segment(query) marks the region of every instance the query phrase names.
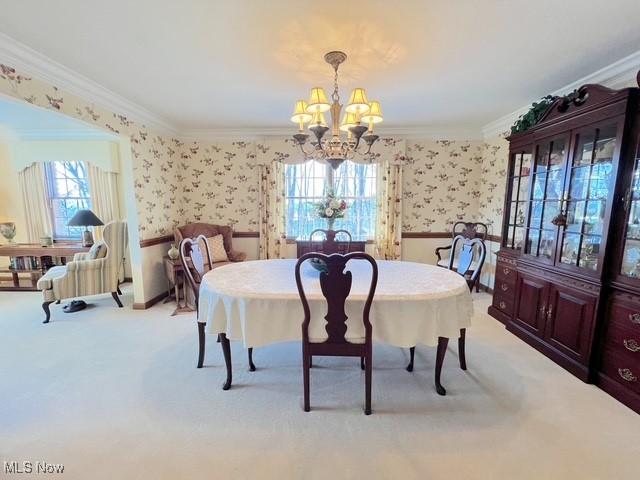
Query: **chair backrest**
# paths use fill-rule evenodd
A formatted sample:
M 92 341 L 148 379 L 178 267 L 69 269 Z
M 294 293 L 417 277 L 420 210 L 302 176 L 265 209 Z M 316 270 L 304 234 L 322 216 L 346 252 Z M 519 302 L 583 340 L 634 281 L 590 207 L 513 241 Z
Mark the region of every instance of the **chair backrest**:
M 200 235 L 194 239 L 190 238 L 184 238 L 180 243 L 179 252 L 180 250 L 180 258 L 184 273 L 195 296 L 196 307 L 198 305 L 199 297 L 199 286 L 205 273 L 212 269 L 213 266 L 207 240 L 204 235 Z
M 207 238 L 210 238 L 220 234 L 223 238 L 224 249 L 228 253 L 232 251 L 232 245 L 233 231 L 232 227 L 205 223 L 192 223 L 177 227 L 174 229 L 174 237 L 177 245 L 185 238 L 195 238 L 201 235 Z
M 463 237 L 468 239 L 479 238 L 483 241 L 487 239 L 488 232 L 488 228 L 486 224 L 479 222 L 469 222 L 459 221 L 454 224 L 452 230 L 452 239 L 461 234 Z
M 313 251 L 324 253 L 328 255 L 339 253 L 339 247 L 336 238 L 339 234 L 344 234 L 347 238 L 346 247 L 343 251 L 349 252 L 351 247 L 352 237 L 349 231 L 343 230 L 334 230 L 316 229 L 310 233 L 309 242 Z M 314 237 L 318 233 L 322 233 L 325 239 L 320 242 L 314 241 Z M 315 249 L 314 243 L 318 243 L 319 247 Z
M 103 236 L 102 241 L 107 245 L 107 252 L 104 258 L 106 268 L 104 271 L 108 276 L 105 285 L 108 283 L 109 291 L 115 291 L 118 285 L 120 275 L 124 268 L 124 262 L 128 240 L 128 230 L 127 223 L 123 221 L 111 221 L 106 224 L 103 229 Z
M 483 240 L 479 238 L 468 239 L 462 235 L 458 235 L 453 239 L 448 268 L 455 271 L 466 278 L 470 289 L 471 289 L 476 279 L 480 272 L 486 257 L 486 246 Z M 457 251 L 458 242 L 462 243 L 461 249 Z M 454 267 L 456 255 L 458 258 L 457 267 Z M 472 270 L 473 270 L 468 278 L 467 275 Z
M 300 270 L 303 263 L 311 259 L 318 259 L 326 263 L 326 272 L 320 272 L 320 282 L 321 290 L 327 302 L 328 309 L 325 317 L 326 323 L 325 328 L 329 338 L 323 343 L 332 344 L 349 344 L 345 337 L 347 329 L 346 322 L 348 318 L 345 311 L 345 302 L 351 290 L 352 282 L 352 275 L 350 271 L 344 272 L 347 262 L 351 260 L 364 260 L 370 262 L 372 269 L 372 277 L 366 301 L 364 306 L 362 318 L 365 329 L 365 344 L 370 344 L 372 337 L 372 327 L 369 319 L 369 315 L 377 284 L 378 272 L 376 261 L 369 255 L 363 252 L 353 252 L 345 255 L 337 254 L 327 255 L 315 252 L 304 254 L 297 262 L 295 269 L 296 283 L 304 311 L 304 319 L 302 325 L 303 342 L 309 343 L 310 308 L 301 279 Z

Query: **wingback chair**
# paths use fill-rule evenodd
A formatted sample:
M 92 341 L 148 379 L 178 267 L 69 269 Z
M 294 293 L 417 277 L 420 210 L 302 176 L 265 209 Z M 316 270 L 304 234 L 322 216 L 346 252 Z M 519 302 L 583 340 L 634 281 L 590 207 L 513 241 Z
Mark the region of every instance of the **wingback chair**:
M 118 296 L 121 273 L 124 267 L 124 260 L 128 237 L 127 224 L 122 221 L 112 221 L 105 226 L 103 232 L 103 239 L 97 242 L 95 246 L 106 245 L 106 254 L 101 258 L 91 259 L 89 253 L 76 253 L 72 261 L 63 266 L 51 267 L 44 276 L 40 278 L 36 287 L 43 292 L 43 307 L 46 317 L 43 323 L 48 323 L 50 319 L 50 304 L 61 300 L 105 293 L 111 293 L 119 308 L 123 306 Z
M 175 242 L 178 246 L 184 238 L 195 238 L 202 235 L 206 238 L 210 238 L 219 235 L 223 235 L 223 242 L 225 251 L 230 262 L 238 262 L 246 260 L 246 254 L 241 252 L 233 251 L 232 244 L 233 232 L 232 227 L 203 223 L 192 223 L 178 227 L 174 231 Z M 216 268 L 229 262 L 215 262 L 212 268 Z

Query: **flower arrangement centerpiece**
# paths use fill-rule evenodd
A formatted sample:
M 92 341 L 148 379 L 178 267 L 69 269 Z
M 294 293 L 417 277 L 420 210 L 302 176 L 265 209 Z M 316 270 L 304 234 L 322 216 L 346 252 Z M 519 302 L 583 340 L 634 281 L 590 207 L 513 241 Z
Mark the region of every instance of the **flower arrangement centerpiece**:
M 345 200 L 337 198 L 333 190 L 329 190 L 325 199 L 316 204 L 316 210 L 318 218 L 323 218 L 327 220 L 328 229 L 332 230 L 336 219 L 344 217 L 348 206 Z

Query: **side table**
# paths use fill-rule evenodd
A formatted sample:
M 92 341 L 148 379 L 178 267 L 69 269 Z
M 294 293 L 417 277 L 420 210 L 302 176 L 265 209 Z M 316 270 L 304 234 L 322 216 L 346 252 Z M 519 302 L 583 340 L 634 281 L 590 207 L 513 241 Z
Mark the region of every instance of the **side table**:
M 163 303 L 167 303 L 171 301 L 175 298 L 176 308 L 172 314 L 174 316 L 180 313 L 191 312 L 196 311 L 187 305 L 187 285 L 182 264 L 179 258 L 174 260 L 165 255 L 163 260 L 167 282 L 168 296 Z M 180 288 L 182 285 L 182 294 L 184 303 L 181 305 L 180 296 Z

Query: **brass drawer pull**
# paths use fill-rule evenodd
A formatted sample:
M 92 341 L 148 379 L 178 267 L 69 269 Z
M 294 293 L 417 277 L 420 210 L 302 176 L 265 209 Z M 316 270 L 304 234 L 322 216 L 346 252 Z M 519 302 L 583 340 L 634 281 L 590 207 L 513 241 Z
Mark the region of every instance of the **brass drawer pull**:
M 510 273 L 510 269 L 505 267 L 504 266 L 503 271 L 504 275 L 508 275 Z M 640 323 L 640 315 L 638 315 L 638 319 Z
M 504 310 L 505 308 L 506 310 L 506 306 L 505 302 L 501 301 L 500 300 L 499 307 Z
M 632 313 L 634 314 L 629 314 L 629 319 L 632 323 L 640 325 L 640 313 Z
M 632 352 L 639 352 L 640 350 L 640 344 L 634 339 L 625 339 L 624 338 L 623 343 L 626 349 Z
M 628 382 L 635 382 L 637 381 L 637 377 L 633 375 L 632 371 L 630 369 L 626 368 L 623 369 L 619 367 L 618 372 L 621 378 Z
M 501 286 L 501 290 L 504 292 L 506 292 L 509 288 L 507 284 L 502 283 Z

